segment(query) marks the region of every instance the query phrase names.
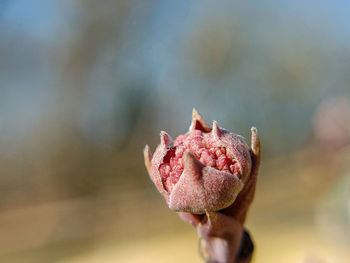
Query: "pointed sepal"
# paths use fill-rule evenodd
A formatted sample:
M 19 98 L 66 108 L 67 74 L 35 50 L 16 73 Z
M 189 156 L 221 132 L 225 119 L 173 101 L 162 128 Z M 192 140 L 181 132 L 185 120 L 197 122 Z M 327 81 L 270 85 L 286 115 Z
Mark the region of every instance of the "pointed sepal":
M 189 130 L 191 131 L 196 129 L 199 130 L 207 132 L 210 132 L 211 128 L 204 120 L 200 115 L 195 108 L 193 108 L 192 115 L 192 121 Z

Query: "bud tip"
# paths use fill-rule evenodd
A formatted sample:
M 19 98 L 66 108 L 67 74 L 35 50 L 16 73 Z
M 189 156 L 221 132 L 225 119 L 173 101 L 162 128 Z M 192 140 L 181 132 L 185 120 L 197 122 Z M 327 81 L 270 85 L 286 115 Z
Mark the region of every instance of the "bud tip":
M 151 169 L 152 152 L 151 154 L 150 149 L 148 145 L 146 145 L 144 149 L 144 159 L 145 165 L 148 171 Z
M 160 134 L 161 145 L 169 146 L 171 140 L 172 140 L 170 136 L 164 131 L 161 131 Z
M 219 126 L 217 122 L 218 121 L 213 121 L 212 130 L 211 132 L 214 138 L 217 139 L 220 137 L 221 133 L 220 127 Z
M 195 129 L 201 130 L 207 132 L 209 132 L 211 129 L 208 125 L 200 115 L 195 108 L 193 108 L 192 113 L 192 121 L 189 130 L 191 131 Z
M 185 170 L 192 172 L 190 173 L 196 173 L 194 172 L 199 170 L 198 169 L 203 167 L 203 164 L 195 157 L 193 153 L 192 153 L 188 150 L 186 150 L 184 154 L 184 166 Z

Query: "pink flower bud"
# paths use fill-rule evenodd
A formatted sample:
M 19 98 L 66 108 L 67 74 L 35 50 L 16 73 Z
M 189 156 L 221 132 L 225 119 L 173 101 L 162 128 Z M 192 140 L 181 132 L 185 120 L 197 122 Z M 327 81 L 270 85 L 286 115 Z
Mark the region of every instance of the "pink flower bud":
M 162 131 L 160 135 L 161 142 L 154 152 L 153 158 L 148 146 L 145 147 L 144 152 L 145 163 L 151 179 L 159 191 L 164 197 L 170 209 L 177 211 L 199 214 L 221 210 L 231 205 L 235 200 L 238 194 L 242 189 L 250 174 L 252 163 L 249 147 L 244 140 L 244 138 L 219 127 L 216 121 L 214 121 L 212 127 L 208 126 L 194 108 L 192 115 L 192 122 L 188 132 L 179 136 L 173 141 L 169 135 Z

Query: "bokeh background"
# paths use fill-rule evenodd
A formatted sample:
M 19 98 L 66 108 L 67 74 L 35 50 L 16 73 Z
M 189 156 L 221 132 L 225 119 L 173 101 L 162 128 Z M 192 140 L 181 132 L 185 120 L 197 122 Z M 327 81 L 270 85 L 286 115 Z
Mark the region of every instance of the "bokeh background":
M 188 129 L 193 106 L 210 122 L 214 119 L 223 127 L 249 138 L 250 126 L 259 128 L 263 146 L 263 162 L 255 201 L 251 209 L 247 226 L 253 235 L 256 245 L 254 262 L 320 263 L 349 262 L 350 220 L 350 2 L 341 0 L 325 1 L 238 1 L 104 0 L 100 1 L 84 0 L 1 0 L 0 5 L 0 262 L 55 262 L 59 263 L 126 262 L 202 262 L 198 254 L 198 240 L 194 230 L 180 221 L 175 213 L 169 210 L 149 179 L 143 164 L 142 149 L 147 142 L 153 151 L 159 141 L 159 130 L 165 130 L 174 137 Z

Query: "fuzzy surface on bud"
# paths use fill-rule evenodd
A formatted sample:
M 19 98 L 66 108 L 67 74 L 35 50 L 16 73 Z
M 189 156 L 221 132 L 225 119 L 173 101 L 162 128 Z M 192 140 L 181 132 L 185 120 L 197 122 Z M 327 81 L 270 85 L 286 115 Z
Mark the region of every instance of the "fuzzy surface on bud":
M 203 214 L 207 212 L 213 212 L 226 208 L 232 204 L 248 179 L 251 171 L 252 162 L 249 148 L 243 137 L 219 127 L 216 121 L 214 121 L 212 127 L 209 127 L 194 108 L 192 115 L 192 121 L 189 130 L 186 134 L 180 135 L 173 141 L 171 137 L 165 132 L 161 132 L 160 136 L 161 142 L 152 155 L 148 146 L 145 147 L 144 153 L 145 163 L 151 179 L 159 191 L 164 197 L 170 209 L 179 212 L 189 212 L 195 214 Z

